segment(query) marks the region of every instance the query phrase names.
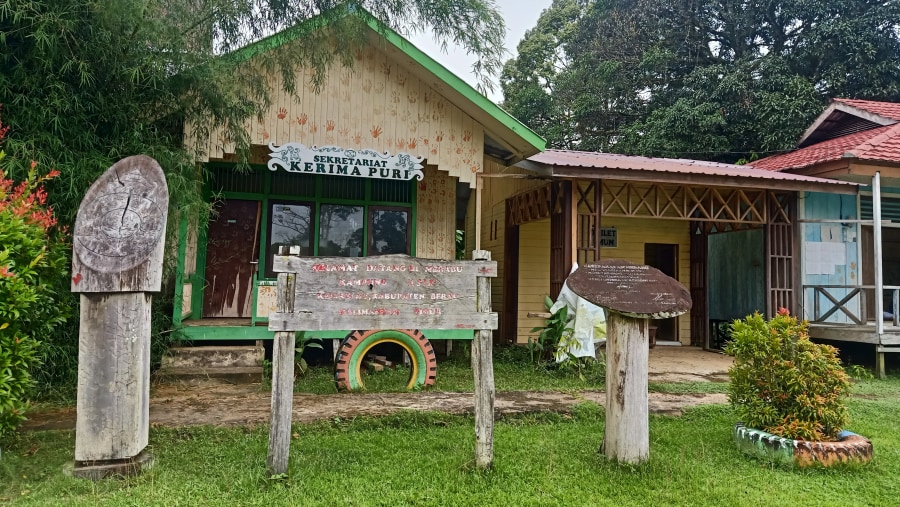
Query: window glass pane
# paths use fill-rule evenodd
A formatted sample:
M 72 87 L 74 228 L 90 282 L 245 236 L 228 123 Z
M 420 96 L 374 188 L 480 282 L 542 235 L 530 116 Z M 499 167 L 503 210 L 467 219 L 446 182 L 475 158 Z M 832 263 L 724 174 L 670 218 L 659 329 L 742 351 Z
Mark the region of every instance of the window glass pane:
M 320 208 L 320 231 L 318 256 L 362 256 L 363 225 L 364 216 L 362 206 L 323 204 Z
M 409 211 L 405 210 L 375 209 L 371 211 L 372 223 L 372 245 L 368 255 L 404 254 L 408 254 Z
M 270 227 L 267 270 L 266 275 L 273 278 L 275 274 L 271 269 L 273 256 L 277 254 L 279 246 L 301 246 L 301 255 L 312 255 L 311 230 L 312 207 L 308 204 L 285 204 L 277 203 L 272 205 L 270 217 Z

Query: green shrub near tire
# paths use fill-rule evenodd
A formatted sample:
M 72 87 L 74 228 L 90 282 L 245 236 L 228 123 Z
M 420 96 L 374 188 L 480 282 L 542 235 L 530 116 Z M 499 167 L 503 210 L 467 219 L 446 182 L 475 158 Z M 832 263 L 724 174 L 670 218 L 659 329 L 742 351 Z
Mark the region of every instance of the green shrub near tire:
M 362 363 L 367 353 L 378 344 L 391 343 L 401 346 L 408 354 L 411 360 L 411 373 L 407 388 L 410 389 L 427 387 L 434 384 L 436 372 L 436 358 L 432 345 L 419 330 L 361 330 L 351 332 L 341 344 L 335 363 L 335 381 L 339 390 L 350 391 L 365 388 L 361 375 Z

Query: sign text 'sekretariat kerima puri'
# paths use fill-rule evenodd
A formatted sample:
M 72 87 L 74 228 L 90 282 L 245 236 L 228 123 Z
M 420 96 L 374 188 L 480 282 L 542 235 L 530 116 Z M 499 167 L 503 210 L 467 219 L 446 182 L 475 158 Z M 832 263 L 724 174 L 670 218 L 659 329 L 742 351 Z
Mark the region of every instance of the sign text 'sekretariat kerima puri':
M 352 150 L 334 146 L 308 147 L 300 143 L 290 142 L 280 146 L 268 145 L 271 151 L 267 167 L 274 172 L 279 165 L 288 172 L 345 176 L 405 181 L 414 178 L 421 181 L 424 177 L 422 158 L 405 153 L 390 154 L 386 152 L 382 153 L 371 149 Z

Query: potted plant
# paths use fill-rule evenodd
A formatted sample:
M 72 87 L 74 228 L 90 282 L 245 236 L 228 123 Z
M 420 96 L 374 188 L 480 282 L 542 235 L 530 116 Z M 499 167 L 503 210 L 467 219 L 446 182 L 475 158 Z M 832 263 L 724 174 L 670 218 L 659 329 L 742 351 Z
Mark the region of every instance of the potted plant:
M 768 322 L 758 312 L 733 323 L 732 340 L 724 350 L 736 359 L 729 372 L 731 381 L 728 388 L 729 401 L 735 408 L 741 420 L 734 428 L 734 442 L 743 452 L 769 460 L 803 466 L 818 464 L 827 466 L 839 463 L 870 461 L 872 454 L 872 445 L 868 439 L 844 430 L 850 419 L 845 403 L 850 387 L 849 377 L 841 366 L 836 348 L 811 342 L 807 333 L 807 324 L 790 315 L 786 309 L 782 309 Z

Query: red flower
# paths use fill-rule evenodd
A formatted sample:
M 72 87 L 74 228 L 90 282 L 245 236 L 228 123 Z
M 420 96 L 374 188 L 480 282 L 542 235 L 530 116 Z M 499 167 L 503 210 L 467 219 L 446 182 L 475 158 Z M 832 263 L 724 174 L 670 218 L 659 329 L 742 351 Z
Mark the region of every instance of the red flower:
M 790 315 L 790 311 L 786 308 L 782 307 L 780 307 L 777 312 L 777 315 L 782 316 L 788 316 Z
M 0 266 L 0 276 L 5 277 L 14 277 L 16 274 L 9 271 L 9 266 Z

